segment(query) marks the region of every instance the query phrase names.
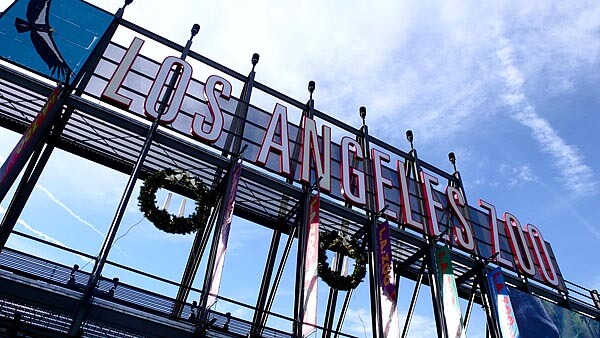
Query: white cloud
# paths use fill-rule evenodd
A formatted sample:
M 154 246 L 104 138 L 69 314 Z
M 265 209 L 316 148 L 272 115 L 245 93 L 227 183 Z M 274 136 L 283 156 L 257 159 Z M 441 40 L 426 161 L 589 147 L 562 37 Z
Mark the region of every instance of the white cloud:
M 504 175 L 508 181 L 508 187 L 520 186 L 526 183 L 535 181 L 539 180 L 537 176 L 533 174 L 532 170 L 529 164 L 525 164 L 515 167 L 512 166 L 507 163 L 502 163 L 499 168 L 499 172 Z
M 550 155 L 559 171 L 566 188 L 577 195 L 596 194 L 598 190 L 598 184 L 595 179 L 593 170 L 585 162 L 584 157 L 576 147 L 567 143 L 550 124 L 547 120 L 540 116 L 529 102 L 523 91 L 524 77 L 515 65 L 514 56 L 514 51 L 508 40 L 502 39 L 504 47 L 500 48 L 496 53 L 501 63 L 500 77 L 504 79 L 506 91 L 503 95 L 505 103 L 513 108 L 512 118 L 522 125 L 529 128 L 533 138 L 536 140 L 542 151 Z
M 363 308 L 358 308 L 358 310 L 354 310 L 353 307 L 348 307 L 346 317 L 343 328 L 345 332 L 364 337 L 372 337 L 371 316 L 370 311 Z

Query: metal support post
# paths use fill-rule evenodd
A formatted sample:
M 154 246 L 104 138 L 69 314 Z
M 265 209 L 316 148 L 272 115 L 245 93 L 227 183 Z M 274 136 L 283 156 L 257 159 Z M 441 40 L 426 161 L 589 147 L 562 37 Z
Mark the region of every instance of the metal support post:
M 434 240 L 428 238 L 429 252 L 428 258 L 429 260 L 428 272 L 430 283 L 430 287 L 435 320 L 436 320 L 436 324 L 437 334 L 439 338 L 448 338 L 445 321 L 442 299 L 442 294 L 440 288 L 438 277 L 436 255 L 435 253 L 436 249 L 436 244 Z
M 269 250 L 267 257 L 259 291 L 252 323 L 253 325 L 252 331 L 256 336 L 261 329 L 259 326 L 264 315 L 264 309 L 267 298 L 267 294 L 271 284 L 271 280 L 281 237 L 281 232 L 278 230 L 274 230 L 273 233 Z
M 338 290 L 330 287 L 329 291 L 327 305 L 325 315 L 324 323 L 323 338 L 327 338 L 331 337 L 331 332 L 333 324 L 337 302 L 338 294 Z M 340 273 L 342 269 L 343 261 L 343 256 L 338 254 L 337 254 L 334 263 L 335 268 L 336 272 Z
M 298 237 L 298 241 L 296 267 L 295 294 L 296 297 L 294 307 L 294 333 L 297 337 L 301 337 L 302 331 L 302 323 L 304 315 L 304 281 L 305 271 L 304 267 L 305 263 L 304 254 L 306 251 L 306 244 L 308 225 L 307 227 L 309 202 L 311 195 L 311 190 L 309 187 L 305 187 L 304 199 L 302 208 L 301 209 L 301 214 L 298 218 L 300 219 L 298 231 L 297 230 Z
M 377 237 L 376 230 L 378 219 L 378 215 L 374 198 L 372 160 L 370 154 L 370 145 L 368 127 L 365 122 L 366 114 L 366 107 L 359 107 L 359 113 L 363 123 L 361 129 L 363 136 L 364 166 L 364 170 L 371 179 L 367 181 L 368 201 L 368 205 L 370 216 L 370 224 L 367 230 L 369 275 L 370 291 L 370 297 L 372 320 L 372 331 L 375 338 L 383 338 L 383 331 L 381 302 L 379 288 L 379 279 L 377 259 L 376 255 Z
M 223 224 L 227 216 L 227 205 L 231 195 L 231 188 L 233 180 L 234 169 L 237 166 L 241 166 L 241 153 L 236 155 L 231 160 L 231 165 L 229 169 L 223 190 L 220 207 L 218 213 L 213 235 L 210 254 L 208 258 L 207 266 L 203 283 L 202 292 L 199 303 L 200 318 L 203 326 L 208 318 L 208 297 L 212 286 L 215 269 L 215 265 L 217 257 L 217 252 L 221 238 Z M 196 334 L 200 333 L 202 327 L 197 327 Z
M 473 306 L 477 288 L 477 283 L 474 281 L 472 286 L 465 313 L 465 316 L 463 320 L 463 328 L 466 333 L 467 329 L 472 311 Z
M 279 265 L 273 283 L 273 285 L 269 294 L 263 314 L 259 327 L 261 331 L 260 331 L 259 335 L 262 334 L 262 330 L 265 326 L 270 312 L 272 307 L 277 290 L 283 274 L 284 269 L 292 247 L 294 237 L 297 230 L 297 227 L 292 228 L 285 245 Z
M 297 232 L 298 238 L 296 269 L 295 291 L 294 314 L 293 331 L 296 337 L 300 337 L 302 333 L 302 323 L 304 315 L 304 288 L 305 264 L 306 241 L 308 236 L 308 212 L 312 189 L 310 188 L 312 181 L 303 186 L 304 195 L 303 204 L 301 209 L 301 213 L 298 218 L 300 219 L 299 228 Z M 315 81 L 309 81 L 308 88 L 310 95 L 307 105 L 307 109 L 303 112 L 303 117 L 312 118 L 314 110 L 314 101 L 312 95 L 315 89 Z M 294 148 L 294 152 L 293 156 L 298 156 L 295 151 L 300 149 Z M 297 136 L 298 140 L 301 136 L 299 133 Z
M 71 335 L 75 335 L 79 329 L 88 310 L 92 300 L 93 292 L 100 277 L 116 235 L 121 221 L 146 157 L 150 149 L 154 135 L 158 127 L 161 118 L 169 101 L 179 77 L 180 67 L 177 67 L 166 89 L 158 110 L 158 115 L 150 127 L 145 141 L 139 156 L 134 166 L 116 211 L 114 217 L 91 274 L 85 291 L 76 309 L 74 318 L 69 331 Z M 185 59 L 190 49 L 193 37 L 197 34 L 200 28 L 196 23 L 191 30 L 191 35 L 181 55 L 181 59 Z
M 208 226 L 204 232 L 196 234 L 188 258 L 185 269 L 182 276 L 176 299 L 176 303 L 172 312 L 172 317 L 178 317 L 182 314 L 183 307 L 189 295 L 190 289 L 197 272 L 211 232 L 214 219 L 211 214 L 211 220 Z M 255 53 L 252 58 L 252 69 L 242 90 L 240 97 L 241 99 L 236 108 L 235 116 L 232 121 L 231 133 L 227 135 L 222 155 L 226 156 L 228 151 L 233 154 L 237 154 L 240 152 L 243 133 L 255 76 L 255 67 L 259 59 L 259 55 Z M 221 175 L 221 171 L 217 170 L 216 178 Z
M 347 310 L 349 306 L 350 300 L 353 294 L 353 289 L 347 291 L 342 307 L 336 328 L 333 337 L 335 338 L 339 337 L 339 333 L 341 332 L 343 324 L 344 321 L 347 313 Z
M 3 249 L 37 182 L 54 149 L 54 145 L 58 139 L 62 132 L 73 111 L 72 109 L 66 109 L 62 117 L 60 117 L 60 113 L 56 113 L 53 129 L 41 137 L 31 157 L 14 195 L 4 216 L 0 228 L 0 251 Z M 76 87 L 73 93 L 80 96 L 92 77 L 93 72 L 101 57 L 101 55 L 109 44 L 112 37 L 124 12 L 125 7 L 133 1 L 128 0 L 123 7 L 119 9 L 115 15 L 113 20 L 88 59 L 83 66 L 82 69 L 73 80 Z M 71 84 L 67 84 L 61 93 L 52 109 L 61 110 L 65 100 L 71 91 Z M 0 197 L 0 201 L 5 197 L 4 194 Z M 44 147 L 47 140 L 48 144 Z
M 407 313 L 406 319 L 401 338 L 406 338 L 409 330 L 411 321 L 414 314 L 417 299 L 420 292 L 420 288 L 422 284 L 424 272 L 426 265 L 427 265 L 423 259 L 416 281 L 416 282 L 411 299 Z
M 222 201 L 222 199 L 217 198 L 216 203 L 211 214 L 204 231 L 196 233 L 190 252 L 178 291 L 172 313 L 171 314 L 174 318 L 180 317 L 185 303 L 188 297 L 194 279 L 197 273 L 201 260 L 206 248 L 210 236 L 208 235 L 212 232 Z
M 0 251 L 4 248 L 9 237 L 30 195 L 41 172 L 40 168 L 44 167 L 48 159 L 43 159 L 47 156 L 45 151 L 44 156 L 41 161 L 40 158 L 44 144 L 40 142 L 40 143 L 35 150 L 25 170 L 17 188 L 1 222 L 0 231 Z M 42 165 L 38 167 L 37 163 L 42 163 Z
M 487 261 L 481 261 L 478 263 L 480 267 L 480 274 L 476 278 L 479 283 L 480 288 L 481 292 L 482 304 L 486 313 L 487 323 L 488 332 L 491 338 L 501 338 L 500 327 L 497 318 L 495 314 L 496 313 L 494 303 L 489 296 L 490 294 L 489 285 L 487 282 L 486 277 L 488 272 L 485 265 Z
M 225 151 L 229 150 L 231 154 L 238 154 L 241 149 L 241 145 L 245 127 L 252 91 L 254 85 L 255 73 L 256 75 L 255 68 L 259 60 L 259 53 L 254 53 L 251 60 L 252 68 L 243 87 L 239 102 L 236 108 L 235 114 L 232 120 L 231 133 L 227 135 L 225 142 L 223 156 L 227 155 Z

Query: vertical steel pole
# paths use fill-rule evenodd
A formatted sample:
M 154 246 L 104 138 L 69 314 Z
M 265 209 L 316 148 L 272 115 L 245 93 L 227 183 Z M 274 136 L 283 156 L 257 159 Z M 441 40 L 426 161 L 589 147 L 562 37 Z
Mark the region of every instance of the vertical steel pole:
M 208 316 L 207 302 L 210 290 L 213 282 L 212 278 L 214 274 L 217 252 L 222 231 L 223 223 L 226 217 L 227 203 L 230 197 L 234 169 L 236 165 L 242 165 L 237 161 L 241 161 L 239 154 L 232 158 L 230 167 L 228 171 L 225 185 L 223 187 L 224 193 L 222 194 L 220 207 L 218 213 L 217 220 L 214 229 L 210 253 L 209 255 L 199 304 L 200 318 L 203 323 L 207 320 Z M 200 332 L 198 329 L 196 333 Z
M 428 270 L 433 308 L 436 321 L 436 325 L 437 333 L 439 338 L 448 338 L 443 310 L 442 295 L 440 291 L 440 286 L 438 280 L 438 273 L 436 255 L 436 245 L 435 240 L 429 239 L 427 240 L 429 247 L 429 263 Z
M 297 228 L 292 228 L 289 235 L 278 267 L 272 287 L 270 291 L 260 324 L 259 326 L 260 330 L 259 335 L 262 334 L 262 330 L 266 324 L 268 317 L 274 301 L 275 295 L 278 289 L 279 284 L 281 280 L 286 263 L 290 253 L 294 238 Z
M 471 290 L 467 305 L 467 308 L 465 312 L 465 316 L 463 320 L 463 326 L 465 333 L 466 331 L 469 323 L 472 310 L 476 293 L 477 288 L 477 284 L 474 280 Z
M 363 144 L 365 171 L 371 179 L 367 181 L 368 199 L 370 218 L 370 224 L 367 229 L 368 253 L 369 276 L 370 290 L 370 298 L 372 318 L 372 331 L 375 338 L 383 338 L 383 331 L 381 302 L 379 288 L 380 283 L 379 281 L 377 257 L 376 256 L 377 238 L 376 229 L 378 219 L 374 195 L 374 181 L 372 162 L 370 151 L 370 142 L 369 138 L 368 127 L 365 122 L 366 114 L 366 108 L 363 106 L 359 108 L 359 113 L 363 123 L 361 130 L 363 134 Z
M 23 209 L 54 149 L 53 141 L 56 141 L 64 128 L 72 113 L 72 109 L 67 109 L 62 117 L 57 113 L 55 117 L 56 121 L 51 136 L 49 130 L 39 141 L 39 143 L 31 157 L 14 195 L 4 216 L 0 226 L 0 252 L 4 247 Z M 76 86 L 75 95 L 81 95 L 92 76 L 95 67 L 99 61 L 103 52 L 107 47 L 123 15 L 126 6 L 132 2 L 132 0 L 127 0 L 122 8 L 118 10 L 109 26 L 90 56 L 72 82 Z M 60 95 L 55 105 L 52 109 L 62 109 L 64 101 L 71 91 L 72 84 L 67 84 L 67 86 Z M 49 141 L 46 147 L 43 146 L 47 139 Z M 0 201 L 5 197 L 2 193 Z
M 304 314 L 304 281 L 305 271 L 304 267 L 305 263 L 304 254 L 306 251 L 306 242 L 308 226 L 307 227 L 308 216 L 307 218 L 311 194 L 311 187 L 307 185 L 304 189 L 304 199 L 301 211 L 298 233 L 298 239 L 296 277 L 295 285 L 296 289 L 295 314 L 294 319 L 294 333 L 296 337 L 302 337 L 302 325 Z
M 415 286 L 413 292 L 406 318 L 405 323 L 402 334 L 401 338 L 406 338 L 410 327 L 410 325 L 415 308 L 417 299 L 420 292 L 420 288 L 422 284 L 425 266 L 428 264 L 423 260 L 419 271 Z
M 209 238 L 209 235 L 212 231 L 212 226 L 208 226 L 204 232 L 196 233 L 181 280 L 176 299 L 176 303 L 172 312 L 172 317 L 178 317 L 182 314 L 183 307 L 189 295 L 190 289 L 197 272 L 202 257 Z M 232 120 L 231 132 L 227 137 L 223 149 L 222 155 L 226 156 L 228 152 L 237 155 L 240 151 L 245 123 L 255 76 L 255 67 L 259 59 L 259 55 L 255 53 L 252 57 L 252 69 L 244 86 L 241 93 L 240 98 L 241 99 L 236 108 L 235 115 Z M 210 220 L 208 224 L 213 224 Z
M 303 188 L 304 194 L 304 198 L 303 203 L 299 217 L 300 220 L 298 232 L 298 241 L 296 265 L 295 295 L 294 310 L 294 316 L 293 331 L 296 337 L 301 337 L 302 333 L 302 323 L 304 315 L 304 289 L 305 263 L 306 241 L 308 234 L 308 213 L 311 194 L 311 188 L 312 182 L 309 180 L 308 184 L 304 184 Z M 315 89 L 315 81 L 309 81 L 308 88 L 310 96 L 307 106 L 307 110 L 303 112 L 303 116 L 307 118 L 313 118 L 314 106 L 314 101 L 312 95 Z M 300 134 L 296 137 L 300 138 Z M 310 159 L 303 159 L 310 161 Z
M 264 315 L 264 309 L 267 297 L 267 294 L 271 284 L 271 280 L 281 237 L 281 232 L 274 229 L 269 250 L 266 260 L 260 287 L 257 299 L 257 301 L 252 323 L 253 325 L 252 332 L 255 334 L 261 330 L 259 326 Z
M 331 332 L 335 315 L 336 308 L 338 295 L 338 290 L 330 287 L 324 321 L 324 328 L 322 337 L 327 338 L 331 337 Z M 340 273 L 342 269 L 343 261 L 343 256 L 338 254 L 337 254 L 334 261 L 335 263 L 334 268 L 336 272 Z
M 70 331 L 70 335 L 75 335 L 79 329 L 91 303 L 93 292 L 100 277 L 116 235 L 121 221 L 134 188 L 136 182 L 143 166 L 143 163 L 150 149 L 154 135 L 158 127 L 161 118 L 166 108 L 179 77 L 180 67 L 179 65 L 172 76 L 159 107 L 158 111 L 158 115 L 151 125 L 139 156 L 134 166 L 117 208 L 112 222 L 90 276 L 86 290 L 81 300 L 78 305 Z M 182 53 L 181 57 L 182 61 L 187 55 L 191 46 L 193 37 L 197 34 L 200 28 L 196 23 L 191 30 L 191 35 Z
M 484 264 L 486 262 L 480 262 L 480 271 L 479 278 L 481 282 L 479 284 L 480 286 L 482 302 L 487 319 L 487 326 L 489 335 L 493 338 L 501 338 L 500 329 L 495 313 L 496 313 L 493 301 L 489 297 L 490 294 L 489 285 L 486 278 L 487 274 L 487 269 Z

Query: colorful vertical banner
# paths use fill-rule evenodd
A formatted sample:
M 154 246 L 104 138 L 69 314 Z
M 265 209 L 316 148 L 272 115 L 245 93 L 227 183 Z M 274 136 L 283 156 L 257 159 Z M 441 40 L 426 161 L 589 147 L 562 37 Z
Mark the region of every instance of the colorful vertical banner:
M 447 245 L 445 245 L 436 249 L 436 254 L 439 274 L 438 279 L 441 287 L 441 291 L 444 315 L 448 337 L 453 338 L 465 338 L 462 315 L 453 270 L 450 250 Z
M 397 289 L 392 257 L 390 230 L 389 222 L 387 220 L 377 226 L 377 260 L 379 268 L 380 292 L 382 315 L 383 330 L 384 336 L 389 338 L 400 337 L 398 313 L 397 312 Z
M 490 290 L 490 295 L 495 307 L 496 313 L 498 320 L 502 337 L 503 338 L 519 338 L 520 335 L 515 315 L 509 295 L 509 293 L 504 281 L 502 270 L 499 266 L 488 273 L 487 278 Z
M 304 294 L 303 308 L 304 308 L 302 323 L 302 334 L 304 338 L 316 330 L 317 320 L 317 290 L 318 280 L 317 276 L 319 241 L 319 222 L 320 196 L 318 192 L 316 195 L 312 196 L 309 202 L 308 215 L 309 225 L 307 242 L 305 254 Z
M 25 131 L 23 135 L 0 169 L 0 201 L 3 199 L 15 180 L 30 157 L 42 136 L 50 127 L 55 117 L 60 111 L 60 107 L 56 105 L 63 90 L 63 86 L 58 85 L 50 95 L 46 103 L 42 108 L 40 112 L 34 119 L 29 127 Z
M 71 81 L 79 72 L 113 19 L 112 15 L 81 0 L 17 0 L 0 16 L 0 57 L 58 81 L 65 82 L 70 74 Z
M 216 302 L 220 284 L 228 242 L 229 234 L 230 232 L 238 185 L 241 173 L 242 162 L 237 161 L 233 167 L 231 173 L 232 177 L 231 180 L 230 189 L 225 206 L 225 217 L 224 217 L 216 254 L 215 265 L 211 279 L 211 285 L 206 305 L 208 309 Z

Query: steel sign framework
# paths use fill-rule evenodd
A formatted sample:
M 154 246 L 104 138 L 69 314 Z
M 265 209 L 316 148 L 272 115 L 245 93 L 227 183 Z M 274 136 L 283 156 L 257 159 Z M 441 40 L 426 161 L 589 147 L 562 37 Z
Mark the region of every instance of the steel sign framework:
M 254 313 L 252 323 L 199 307 L 189 296 L 190 292 L 205 293 L 192 287 L 202 255 L 212 255 L 209 242 L 210 231 L 220 231 L 218 224 L 197 233 L 181 281 L 174 283 L 178 294 L 169 297 L 100 277 L 97 283 L 89 283 L 90 274 L 7 248 L 1 248 L 0 261 L 1 298 L 11 315 L 2 314 L 0 325 L 8 331 L 45 335 L 73 335 L 96 336 L 99 326 L 110 327 L 114 336 L 300 336 L 304 278 L 302 250 L 307 239 L 307 202 L 315 189 L 320 189 L 320 230 L 335 230 L 361 240 L 374 256 L 372 236 L 379 221 L 389 219 L 394 275 L 416 281 L 410 313 L 422 283 L 430 286 L 438 336 L 446 336 L 434 251 L 446 242 L 452 245 L 452 261 L 459 296 L 467 300 L 466 324 L 474 301 L 485 306 L 491 336 L 499 337 L 499 326 L 493 314 L 484 275 L 495 266 L 504 267 L 506 283 L 598 320 L 600 316 L 594 292 L 564 281 L 550 244 L 544 241 L 540 229 L 530 225 L 524 227 L 508 212 L 500 220 L 492 204 L 483 201 L 467 203 L 459 172 L 447 173 L 418 158 L 415 148 L 405 152 L 368 134 L 365 115 L 359 130 L 316 109 L 309 84 L 310 100 L 305 104 L 253 80 L 259 56 L 253 56 L 251 72 L 247 77 L 189 50 L 186 61 L 174 57 L 185 48 L 120 18 L 118 34 L 99 52 L 97 64 L 81 70 L 88 75 L 64 101 L 64 112 L 44 142 L 129 175 L 145 142 L 152 118 L 161 122 L 141 169 L 141 178 L 157 170 L 175 167 L 188 170 L 216 188 L 226 177 L 232 161 L 243 151 L 244 163 L 235 203 L 235 215 L 272 229 L 273 234 L 256 303 L 250 306 Z M 11 100 L 24 103 L 17 105 L 0 105 L 0 126 L 23 133 L 40 110 L 53 87 L 46 82 L 30 76 L 13 66 L 0 65 L 0 93 Z M 279 316 L 270 310 L 294 241 L 299 241 L 296 265 L 296 306 L 288 333 L 265 326 L 269 316 Z M 338 291 L 330 290 L 326 320 L 317 326 L 324 336 L 343 335 L 342 325 L 351 292 L 346 292 L 337 324 L 334 319 Z M 376 268 L 370 268 L 372 324 L 374 335 L 380 336 L 382 322 Z M 7 237 L 28 196 L 19 187 L 2 223 L 1 232 Z M 163 116 L 154 112 L 169 79 L 179 78 Z M 31 161 L 22 188 L 35 183 L 44 167 L 45 161 Z M 75 310 L 84 305 L 88 307 L 77 323 Z M 185 188 L 173 187 L 176 192 L 189 195 Z M 176 76 L 168 62 L 179 65 Z M 87 305 L 82 301 L 87 295 L 93 299 Z M 283 246 L 283 257 L 278 260 L 277 253 Z M 287 235 L 287 243 L 281 244 L 282 235 Z M 404 332 L 411 323 L 407 315 Z M 45 156 L 40 147 L 36 158 Z M 50 313 L 42 319 L 37 313 Z M 139 312 L 149 314 L 141 320 Z M 13 231 L 12 235 L 27 236 Z

